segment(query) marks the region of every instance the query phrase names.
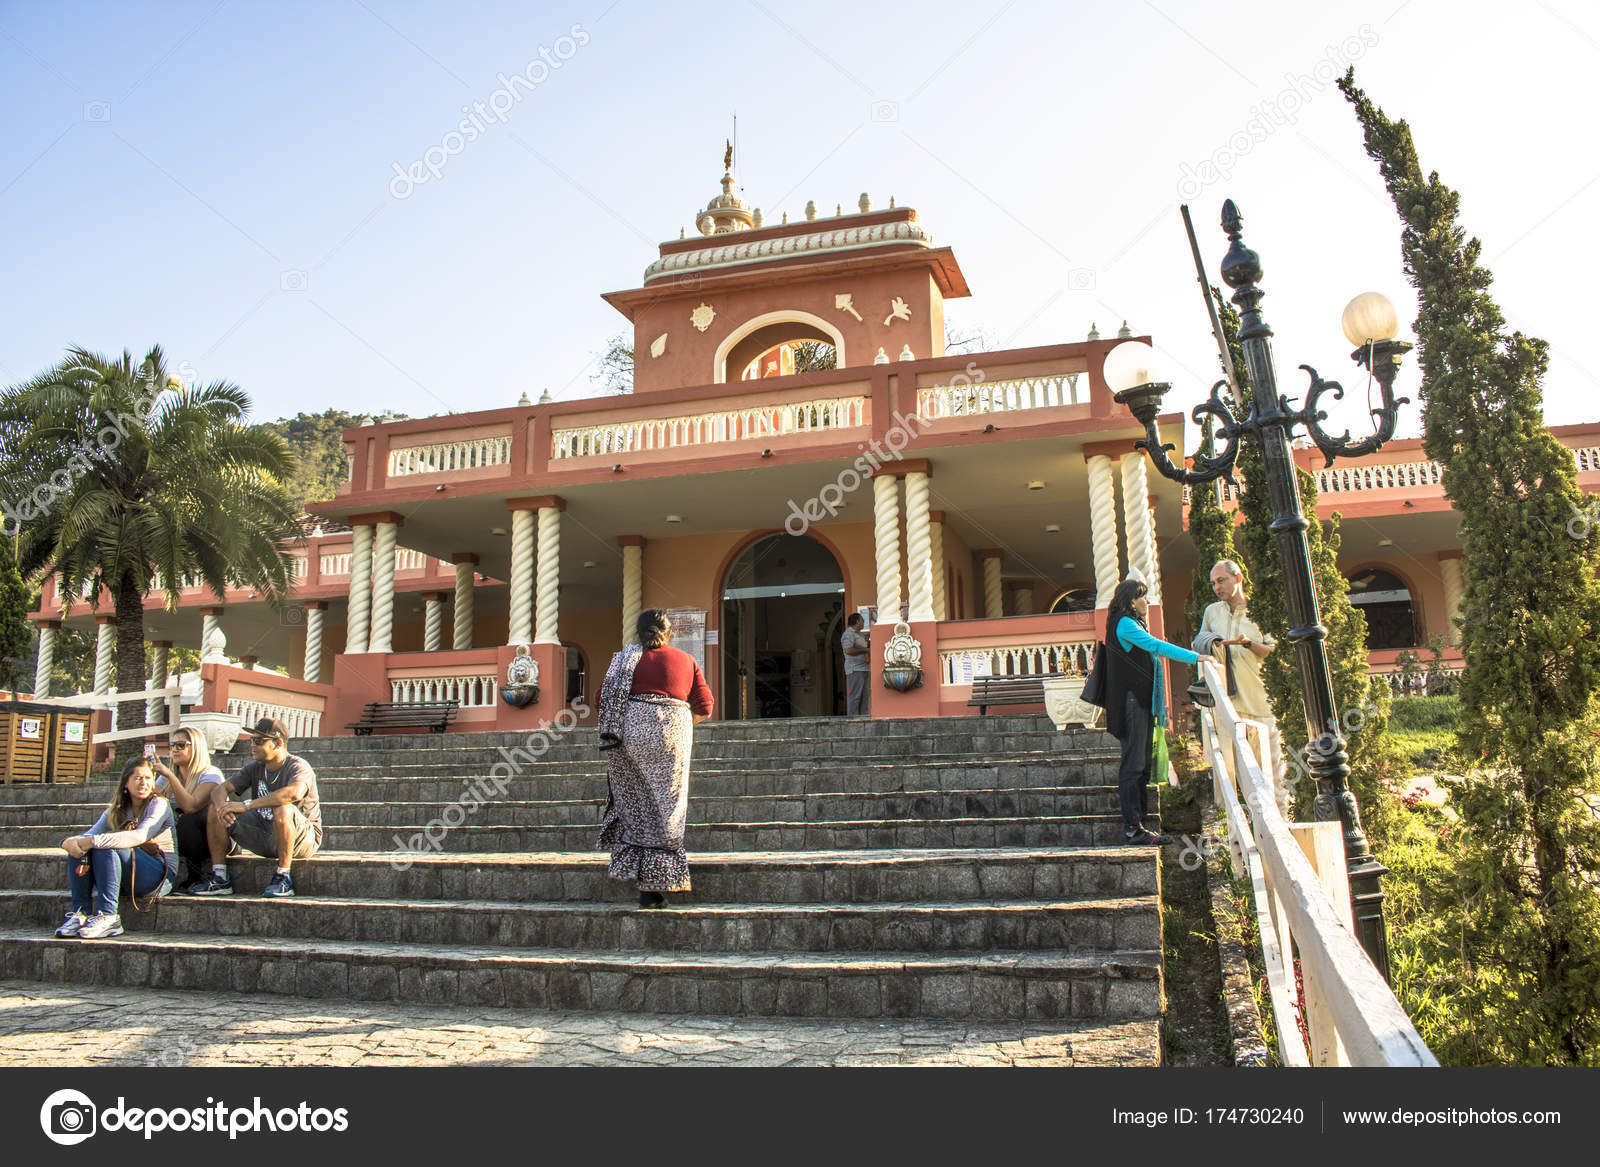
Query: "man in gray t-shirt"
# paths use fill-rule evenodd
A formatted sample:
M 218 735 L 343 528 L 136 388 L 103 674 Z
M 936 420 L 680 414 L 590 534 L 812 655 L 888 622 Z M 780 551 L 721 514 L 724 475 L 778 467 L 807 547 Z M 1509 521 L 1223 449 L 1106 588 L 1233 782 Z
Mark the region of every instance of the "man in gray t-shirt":
M 213 803 L 206 830 L 213 864 L 212 876 L 202 885 L 190 889 L 194 895 L 221 895 L 233 893 L 224 858 L 231 842 L 255 854 L 277 860 L 277 870 L 262 895 L 277 898 L 294 895 L 291 868 L 294 859 L 310 859 L 321 846 L 323 835 L 315 771 L 306 760 L 288 753 L 286 731 L 278 720 L 263 717 L 250 732 L 253 759 L 226 781 L 230 799 Z
M 868 638 L 863 631 L 864 620 L 860 613 L 852 613 L 847 620 L 847 626 L 841 637 L 841 646 L 845 655 L 844 670 L 847 687 L 847 716 L 870 715 L 871 652 Z

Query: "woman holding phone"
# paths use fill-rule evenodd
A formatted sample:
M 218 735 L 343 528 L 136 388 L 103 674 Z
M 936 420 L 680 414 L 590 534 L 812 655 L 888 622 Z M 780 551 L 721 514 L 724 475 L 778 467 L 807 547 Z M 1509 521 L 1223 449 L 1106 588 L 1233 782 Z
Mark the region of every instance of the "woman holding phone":
M 73 908 L 55 934 L 62 938 L 98 939 L 123 934 L 117 904 L 124 883 L 131 897 L 164 895 L 170 888 L 178 866 L 172 840 L 173 819 L 169 802 L 155 793 L 155 778 L 149 758 L 137 757 L 126 765 L 105 811 L 87 833 L 64 839 L 61 845 L 67 856 Z
M 210 856 L 206 833 L 206 820 L 211 804 L 223 791 L 224 775 L 211 761 L 204 735 L 193 727 L 179 727 L 169 736 L 170 766 L 152 756 L 152 767 L 157 776 L 157 792 L 170 801 L 174 812 L 176 846 L 186 872 L 178 887 L 185 892 L 194 882 L 203 882 L 209 873 Z

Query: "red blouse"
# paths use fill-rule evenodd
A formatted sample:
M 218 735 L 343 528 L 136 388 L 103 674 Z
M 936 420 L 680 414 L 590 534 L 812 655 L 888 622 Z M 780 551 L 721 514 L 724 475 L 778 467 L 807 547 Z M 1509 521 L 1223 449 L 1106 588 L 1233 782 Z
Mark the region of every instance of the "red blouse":
M 643 651 L 633 675 L 631 694 L 658 694 L 687 701 L 694 715 L 709 715 L 714 707 L 712 694 L 695 659 L 681 650 L 668 646 Z

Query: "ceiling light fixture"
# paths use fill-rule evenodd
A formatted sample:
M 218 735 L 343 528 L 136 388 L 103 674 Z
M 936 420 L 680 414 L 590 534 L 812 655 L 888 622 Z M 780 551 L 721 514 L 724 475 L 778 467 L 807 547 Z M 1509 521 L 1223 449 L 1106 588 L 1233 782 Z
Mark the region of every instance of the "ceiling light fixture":
M 1026 488 L 1031 491 L 1042 491 L 1046 485 L 1045 481 L 1035 480 L 1027 483 Z
M 1061 533 L 1061 525 L 1052 523 L 1046 525 L 1044 529 L 1046 533 Z
M 672 514 L 665 515 L 665 521 L 668 523 L 677 524 L 682 522 L 682 518 L 680 515 Z

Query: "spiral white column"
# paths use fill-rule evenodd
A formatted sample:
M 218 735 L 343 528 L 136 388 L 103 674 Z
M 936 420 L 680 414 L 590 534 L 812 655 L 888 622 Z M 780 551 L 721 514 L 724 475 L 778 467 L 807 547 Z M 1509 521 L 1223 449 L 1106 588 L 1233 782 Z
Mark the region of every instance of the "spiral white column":
M 931 545 L 933 600 L 934 620 L 948 620 L 945 560 L 943 549 L 943 511 L 935 511 L 930 514 L 929 532 Z
M 152 642 L 152 658 L 148 688 L 158 689 L 167 687 L 170 662 L 170 645 L 166 642 Z M 147 725 L 163 724 L 165 720 L 166 699 L 157 697 L 147 697 L 145 719 Z
M 636 543 L 622 546 L 622 644 L 627 645 L 636 641 L 636 625 L 642 606 L 642 546 Z
M 1150 590 L 1150 602 L 1160 603 L 1159 594 L 1156 590 L 1156 570 L 1153 565 L 1154 557 L 1154 533 L 1150 515 L 1147 478 L 1143 451 L 1135 450 L 1121 457 L 1123 513 L 1127 528 L 1125 535 L 1130 569 L 1138 569 Z
M 1014 615 L 1025 615 L 1032 614 L 1034 610 L 1033 603 L 1033 589 L 1029 587 L 1021 587 L 1014 590 Z
M 213 610 L 202 610 L 202 623 L 201 650 L 203 658 L 211 654 L 211 642 L 214 633 L 220 630 L 220 612 Z
M 906 501 L 906 521 L 909 615 L 910 622 L 935 620 L 932 545 L 929 514 L 930 493 L 929 474 L 923 471 L 908 471 L 905 477 Z
M 475 560 L 454 563 L 455 575 L 453 650 L 463 650 L 473 648 Z
M 308 605 L 306 609 L 306 636 L 303 669 L 303 679 L 308 682 L 319 683 L 323 649 L 324 608 L 319 605 Z
M 898 622 L 902 599 L 901 588 L 899 534 L 899 483 L 891 475 L 881 475 L 873 478 L 877 623 L 891 623 Z
M 532 510 L 519 510 L 512 513 L 512 537 L 509 589 L 508 645 L 525 644 L 531 642 L 534 541 L 535 535 L 535 516 Z
M 371 524 L 360 524 L 353 527 L 347 617 L 345 653 L 364 653 L 368 651 L 371 603 L 372 549 L 373 530 Z
M 552 506 L 539 508 L 538 515 L 537 581 L 535 644 L 559 644 L 559 630 L 560 508 Z
M 1093 455 L 1086 458 L 1088 475 L 1090 520 L 1096 591 L 1095 607 L 1099 609 L 1108 607 L 1121 577 L 1119 562 L 1115 490 L 1111 458 L 1105 455 Z
M 1444 594 L 1446 613 L 1446 628 L 1443 635 L 1447 643 L 1459 645 L 1461 637 L 1460 630 L 1453 621 L 1460 617 L 1465 593 L 1465 580 L 1461 568 L 1461 558 L 1452 557 L 1439 559 Z
M 425 600 L 425 637 L 424 650 L 430 652 L 440 651 L 442 644 L 443 622 L 443 600 L 438 597 L 431 597 Z
M 94 672 L 94 693 L 103 694 L 111 691 L 111 680 L 114 656 L 115 628 L 109 620 L 102 619 L 97 622 L 97 633 Z
M 1004 616 L 1003 603 L 1002 559 L 999 554 L 983 556 L 985 607 L 985 618 L 998 618 Z
M 35 697 L 49 697 L 54 661 L 55 626 L 53 622 L 40 622 L 38 630 L 39 638 L 34 690 Z
M 372 601 L 369 652 L 386 654 L 392 652 L 392 631 L 393 627 L 395 563 L 398 523 L 385 521 L 377 523 L 372 555 Z

